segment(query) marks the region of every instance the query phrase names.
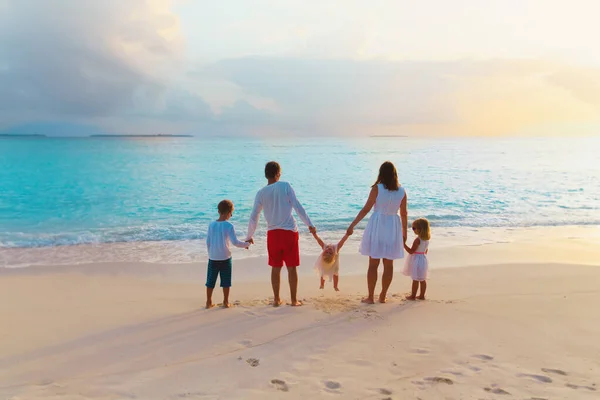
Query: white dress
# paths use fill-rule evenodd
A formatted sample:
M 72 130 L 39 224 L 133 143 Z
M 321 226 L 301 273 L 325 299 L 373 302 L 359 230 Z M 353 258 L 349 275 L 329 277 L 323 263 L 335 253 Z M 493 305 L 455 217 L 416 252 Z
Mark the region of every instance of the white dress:
M 427 240 L 420 240 L 420 243 L 417 249 L 414 253 L 409 255 L 406 260 L 403 272 L 404 275 L 409 276 L 416 281 L 425 281 L 428 276 L 428 262 L 427 257 L 425 253 L 428 249 L 429 241 Z
M 383 258 L 391 260 L 404 258 L 403 235 L 402 223 L 399 213 L 400 205 L 405 196 L 405 190 L 401 187 L 396 191 L 387 190 L 382 184 L 378 184 L 378 194 L 374 207 L 374 211 L 370 217 L 362 238 L 360 246 L 360 254 L 379 259 Z
M 334 262 L 328 265 L 323 259 L 323 252 L 321 253 L 316 262 L 314 267 L 315 271 L 320 277 L 324 279 L 328 276 L 330 283 L 332 280 L 334 275 L 339 275 L 339 254 L 338 250 L 337 245 L 334 245 L 335 257 Z

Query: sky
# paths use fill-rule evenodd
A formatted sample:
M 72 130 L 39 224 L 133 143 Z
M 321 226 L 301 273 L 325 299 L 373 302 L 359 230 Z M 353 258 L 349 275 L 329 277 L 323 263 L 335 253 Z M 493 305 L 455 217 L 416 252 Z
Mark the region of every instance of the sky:
M 600 2 L 593 0 L 316 0 L 0 0 L 0 131 L 29 133 L 62 132 L 73 135 L 95 133 L 284 136 L 361 136 L 372 135 L 459 136 L 600 135 L 600 54 L 598 50 Z

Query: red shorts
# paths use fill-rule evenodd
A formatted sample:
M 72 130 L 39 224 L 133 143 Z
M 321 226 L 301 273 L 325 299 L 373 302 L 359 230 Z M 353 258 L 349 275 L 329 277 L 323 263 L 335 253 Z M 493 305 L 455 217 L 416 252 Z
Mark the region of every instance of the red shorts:
M 283 267 L 284 262 L 287 267 L 296 267 L 300 265 L 299 246 L 299 236 L 297 232 L 287 230 L 277 229 L 275 230 L 268 230 L 267 235 L 268 263 L 271 267 L 278 268 Z

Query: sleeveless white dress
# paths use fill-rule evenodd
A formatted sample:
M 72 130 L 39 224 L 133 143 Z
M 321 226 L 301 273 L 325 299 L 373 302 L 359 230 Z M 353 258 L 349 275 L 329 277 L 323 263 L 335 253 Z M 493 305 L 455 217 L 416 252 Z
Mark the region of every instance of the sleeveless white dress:
M 396 191 L 387 190 L 382 184 L 378 184 L 378 193 L 373 213 L 370 217 L 362 238 L 360 246 L 360 254 L 379 259 L 383 258 L 391 260 L 404 258 L 403 235 L 402 223 L 399 213 L 400 205 L 405 196 L 405 191 L 402 186 Z
M 423 281 L 427 280 L 428 274 L 428 262 L 427 257 L 425 253 L 428 249 L 429 241 L 427 240 L 421 240 L 419 245 L 417 249 L 414 254 L 409 254 L 406 260 L 403 272 L 404 275 L 409 276 L 416 281 Z

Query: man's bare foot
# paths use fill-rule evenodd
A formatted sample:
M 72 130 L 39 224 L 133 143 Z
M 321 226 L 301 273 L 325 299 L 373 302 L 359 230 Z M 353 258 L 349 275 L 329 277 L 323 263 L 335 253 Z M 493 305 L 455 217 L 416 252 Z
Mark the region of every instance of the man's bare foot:
M 405 298 L 408 300 L 412 301 L 416 300 L 416 296 L 408 295 Z
M 274 308 L 275 307 L 278 307 L 283 304 L 283 303 L 284 302 L 279 299 L 275 299 L 272 304 Z
M 387 302 L 387 298 L 386 297 L 382 297 L 380 294 L 379 301 L 381 303 L 385 303 Z
M 206 305 L 206 309 L 209 309 L 214 307 L 214 304 L 212 302 L 208 302 L 207 300 Z
M 340 291 L 338 287 L 334 287 L 335 291 Z
M 425 300 L 425 296 L 418 296 L 417 299 L 420 300 Z
M 375 304 L 374 300 L 373 299 L 373 298 L 366 297 L 361 300 L 362 303 L 371 304 Z
M 295 307 L 300 306 L 304 305 L 303 304 L 301 301 L 295 300 L 297 301 L 292 301 L 290 304 L 290 305 Z
M 234 306 L 231 303 L 227 302 L 223 302 L 222 307 L 225 308 L 230 308 Z
M 320 286 L 320 289 L 324 289 L 324 286 Z

